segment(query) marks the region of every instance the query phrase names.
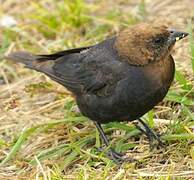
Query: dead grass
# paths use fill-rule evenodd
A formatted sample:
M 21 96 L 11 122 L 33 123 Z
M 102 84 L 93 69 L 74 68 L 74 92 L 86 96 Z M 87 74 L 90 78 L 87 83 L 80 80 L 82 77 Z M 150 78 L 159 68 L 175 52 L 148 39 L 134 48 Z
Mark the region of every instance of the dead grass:
M 7 28 L 0 26 L 0 99 L 0 124 L 0 157 L 1 161 L 0 172 L 0 179 L 128 179 L 166 179 L 175 178 L 192 179 L 194 175 L 193 129 L 194 111 L 194 86 L 193 70 L 191 65 L 192 53 L 191 43 L 186 39 L 177 44 L 174 52 L 177 68 L 176 79 L 166 99 L 151 112 L 145 115 L 145 119 L 157 132 L 165 133 L 162 137 L 166 142 L 166 148 L 150 152 L 147 139 L 139 133 L 131 123 L 125 124 L 112 123 L 104 127 L 110 135 L 113 146 L 122 152 L 128 149 L 127 156 L 137 158 L 139 162 L 125 163 L 118 167 L 103 154 L 99 153 L 95 147 L 100 147 L 99 136 L 92 123 L 85 118 L 77 111 L 75 102 L 69 92 L 40 73 L 34 72 L 4 60 L 3 55 L 18 49 L 25 49 L 32 52 L 45 53 L 67 48 L 83 46 L 95 43 L 129 25 L 143 21 L 149 21 L 153 23 L 160 21 L 180 29 L 188 29 L 188 19 L 193 20 L 194 6 L 192 0 L 179 1 L 168 0 L 162 1 L 158 0 L 154 1 L 147 0 L 137 2 L 128 0 L 106 1 L 75 1 L 66 0 L 62 1 L 42 0 L 38 2 L 34 0 L 8 0 L 1 1 L 0 14 L 0 20 L 6 15 L 12 16 L 17 21 L 17 25 Z M 189 29 L 194 29 L 192 22 Z

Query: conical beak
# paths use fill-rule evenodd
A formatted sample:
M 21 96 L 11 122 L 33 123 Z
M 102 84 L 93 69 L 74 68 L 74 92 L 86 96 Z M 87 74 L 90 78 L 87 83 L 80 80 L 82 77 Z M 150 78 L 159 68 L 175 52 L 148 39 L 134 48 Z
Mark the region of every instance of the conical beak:
M 168 40 L 170 45 L 171 45 L 180 40 L 181 39 L 182 39 L 189 35 L 189 33 L 180 31 L 177 31 L 173 29 L 169 29 L 170 35 Z

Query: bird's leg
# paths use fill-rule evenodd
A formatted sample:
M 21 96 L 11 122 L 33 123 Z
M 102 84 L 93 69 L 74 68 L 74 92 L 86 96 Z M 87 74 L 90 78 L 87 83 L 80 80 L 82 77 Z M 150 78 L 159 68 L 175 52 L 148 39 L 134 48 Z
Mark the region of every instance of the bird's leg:
M 158 146 L 161 146 L 162 148 L 163 144 L 161 140 L 158 135 L 155 134 L 152 129 L 150 129 L 148 125 L 143 121 L 140 119 L 137 120 L 143 125 L 144 129 L 143 130 L 140 126 L 136 125 L 137 128 L 145 134 L 146 134 L 147 138 L 148 137 L 150 144 L 151 149 L 153 149 L 152 143 L 153 139 L 157 140 L 158 144 Z
M 137 124 L 135 124 L 136 128 L 139 130 L 148 137 L 150 143 L 151 141 L 152 143 L 153 138 L 150 136 L 148 134 L 142 127 Z
M 152 144 L 153 140 L 153 136 L 146 131 L 140 126 L 136 124 L 135 123 L 136 128 L 142 132 L 142 133 L 146 135 L 149 141 L 150 149 L 152 150 L 154 147 L 153 142 Z
M 98 131 L 100 134 L 101 138 L 104 142 L 107 147 L 109 147 L 109 142 L 101 126 L 101 124 L 95 121 L 94 122 L 95 126 L 97 127 Z M 110 148 L 109 153 L 112 159 L 116 162 L 124 160 L 122 158 L 123 154 L 116 152 L 114 149 Z

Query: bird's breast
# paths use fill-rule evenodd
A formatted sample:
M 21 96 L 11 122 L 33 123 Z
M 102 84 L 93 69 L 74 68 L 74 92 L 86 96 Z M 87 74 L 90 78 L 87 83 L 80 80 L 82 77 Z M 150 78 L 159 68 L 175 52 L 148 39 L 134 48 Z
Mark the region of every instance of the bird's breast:
M 99 122 L 104 123 L 112 121 L 118 121 L 133 120 L 138 118 L 150 110 L 159 102 L 164 98 L 169 88 L 174 76 L 174 61 L 170 58 L 169 62 L 162 62 L 152 63 L 151 65 L 142 67 L 134 66 L 130 66 L 126 72 L 126 77 L 118 82 L 112 94 L 106 97 L 99 97 L 93 94 L 86 94 L 82 96 L 77 98 L 78 105 L 83 114 L 91 119 Z
M 151 81 L 152 81 L 159 86 L 166 88 L 169 88 L 174 78 L 175 68 L 174 60 L 173 59 L 171 55 L 168 56 L 168 57 L 159 61 L 157 61 L 148 65 L 141 69 L 144 73 L 146 78 L 147 78 Z

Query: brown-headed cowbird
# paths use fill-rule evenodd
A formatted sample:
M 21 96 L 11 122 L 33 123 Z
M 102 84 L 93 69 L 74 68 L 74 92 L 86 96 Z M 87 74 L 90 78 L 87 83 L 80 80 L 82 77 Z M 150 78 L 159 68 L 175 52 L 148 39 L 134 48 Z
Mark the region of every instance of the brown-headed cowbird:
M 188 33 L 173 30 L 161 25 L 155 25 L 143 23 L 128 28 L 117 35 L 98 44 L 92 46 L 73 49 L 63 51 L 48 55 L 34 55 L 27 52 L 15 52 L 9 55 L 8 58 L 21 63 L 25 64 L 26 67 L 42 72 L 65 87 L 74 94 L 79 108 L 83 115 L 91 119 L 96 126 L 106 146 L 110 146 L 108 140 L 101 126 L 102 123 L 106 123 L 114 121 L 130 121 L 137 120 L 144 126 L 140 130 L 146 134 L 151 142 L 154 138 L 161 145 L 161 139 L 139 118 L 150 110 L 166 96 L 174 77 L 175 68 L 174 61 L 171 55 L 171 50 L 177 40 L 184 38 Z M 121 155 L 110 148 L 110 155 L 114 160 L 123 159 Z

